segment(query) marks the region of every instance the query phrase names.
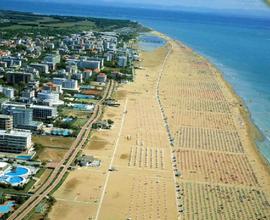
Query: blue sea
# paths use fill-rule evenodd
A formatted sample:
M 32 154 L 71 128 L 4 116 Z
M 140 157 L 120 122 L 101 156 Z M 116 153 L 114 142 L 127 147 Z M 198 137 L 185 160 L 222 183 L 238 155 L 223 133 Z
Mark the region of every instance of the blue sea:
M 250 15 L 238 15 L 217 13 L 181 12 L 145 9 L 120 8 L 104 6 L 87 6 L 78 4 L 38 3 L 21 0 L 14 1 L 0 0 L 0 9 L 18 10 L 46 14 L 72 15 L 102 17 L 109 18 L 128 19 L 135 20 L 143 24 L 166 34 L 173 38 L 181 41 L 214 63 L 223 73 L 225 79 L 231 84 L 238 95 L 245 101 L 246 105 L 251 113 L 251 117 L 255 124 L 261 131 L 265 137 L 264 141 L 257 143 L 259 150 L 270 163 L 270 16 Z

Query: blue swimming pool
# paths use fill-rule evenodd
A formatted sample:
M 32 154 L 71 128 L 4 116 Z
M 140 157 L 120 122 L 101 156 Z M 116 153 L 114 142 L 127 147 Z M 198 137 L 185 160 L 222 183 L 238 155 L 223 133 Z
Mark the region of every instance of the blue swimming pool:
M 74 98 L 83 99 L 93 99 L 96 97 L 92 95 L 75 94 L 74 97 Z
M 92 106 L 84 104 L 75 104 L 74 103 L 73 108 L 80 110 L 89 110 L 87 111 L 92 110 Z
M 13 169 L 10 171 L 4 174 L 7 176 L 19 176 L 26 175 L 29 171 L 27 168 L 23 167 L 15 167 L 17 168 Z
M 73 133 L 69 130 L 52 130 L 51 133 L 52 135 L 65 136 L 69 136 Z
M 1 205 L 0 206 L 0 214 L 4 214 L 9 212 L 10 210 L 11 212 L 12 207 L 16 204 L 14 202 L 10 201 L 5 204 Z
M 8 182 L 13 185 L 16 185 L 22 183 L 24 180 L 25 179 L 19 176 L 14 176 L 9 178 L 8 178 L 7 182 Z

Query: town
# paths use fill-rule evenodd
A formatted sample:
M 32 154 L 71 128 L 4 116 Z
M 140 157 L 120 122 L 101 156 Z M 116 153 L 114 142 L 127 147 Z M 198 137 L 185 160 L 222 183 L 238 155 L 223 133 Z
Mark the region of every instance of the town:
M 95 109 L 102 100 L 102 105 L 113 106 L 119 106 L 116 100 L 106 94 L 112 93 L 115 86 L 132 81 L 134 76 L 135 63 L 140 60 L 138 52 L 133 46 L 134 38 L 126 36 L 133 35 L 132 29 L 123 28 L 116 31 L 84 31 L 68 34 L 46 34 L 26 32 L 25 35 L 20 34 L 5 39 L 3 32 L 0 41 L 0 103 L 1 107 L 0 122 L 0 178 L 1 198 L 0 205 L 4 204 L 7 209 L 4 213 L 0 213 L 1 217 L 5 219 L 15 207 L 27 200 L 29 193 L 34 193 L 43 183 L 64 156 L 68 149 L 79 135 L 83 128 L 95 113 Z M 79 157 L 72 163 L 73 167 L 75 162 L 80 166 L 99 166 L 102 161 L 92 155 L 74 155 Z M 108 129 L 113 125 L 113 121 L 109 119 L 101 121 L 99 117 L 91 126 L 94 129 Z M 60 152 L 57 148 L 57 143 L 60 147 Z

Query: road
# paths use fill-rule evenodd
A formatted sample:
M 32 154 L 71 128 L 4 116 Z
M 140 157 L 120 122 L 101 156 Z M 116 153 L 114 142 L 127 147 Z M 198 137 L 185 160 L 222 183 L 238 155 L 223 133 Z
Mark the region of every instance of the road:
M 22 204 L 19 208 L 12 213 L 8 219 L 9 220 L 20 220 L 27 216 L 31 211 L 33 209 L 44 199 L 55 189 L 62 180 L 68 169 L 76 157 L 79 152 L 86 143 L 92 128 L 92 124 L 96 122 L 101 116 L 103 107 L 102 106 L 104 100 L 110 97 L 114 89 L 114 81 L 109 81 L 108 85 L 105 90 L 104 94 L 102 98 L 96 105 L 94 109 L 93 113 L 89 119 L 81 129 L 78 135 L 72 144 L 69 150 L 64 157 L 59 163 L 50 176 L 45 182 L 34 194 L 30 196 L 26 202 Z

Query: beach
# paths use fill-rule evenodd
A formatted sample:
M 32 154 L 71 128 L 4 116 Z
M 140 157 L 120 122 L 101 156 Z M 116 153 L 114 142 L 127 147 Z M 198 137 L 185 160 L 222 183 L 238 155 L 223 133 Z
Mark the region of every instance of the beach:
M 270 215 L 269 197 L 270 193 L 270 183 L 269 168 L 257 151 L 254 138 L 254 128 L 249 120 L 248 114 L 243 104 L 223 78 L 220 72 L 204 58 L 181 43 L 159 33 L 153 33 L 167 40 L 167 45 L 155 50 L 141 52 L 143 69 L 137 70 L 134 82 L 118 86 L 114 97 L 121 103 L 120 108 L 106 107 L 103 118 L 114 120 L 113 129 L 106 131 L 94 131 L 87 146 L 83 150 L 82 154 L 93 155 L 103 161 L 100 168 L 79 168 L 71 171 L 64 182 L 53 195 L 56 201 L 49 214 L 49 219 L 151 219 L 267 219 Z

